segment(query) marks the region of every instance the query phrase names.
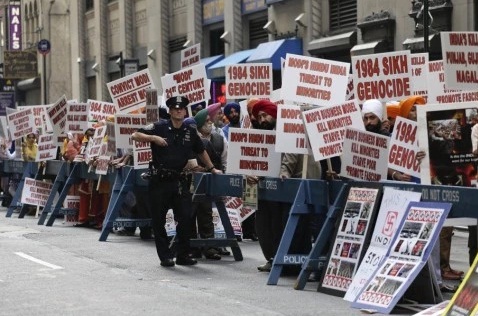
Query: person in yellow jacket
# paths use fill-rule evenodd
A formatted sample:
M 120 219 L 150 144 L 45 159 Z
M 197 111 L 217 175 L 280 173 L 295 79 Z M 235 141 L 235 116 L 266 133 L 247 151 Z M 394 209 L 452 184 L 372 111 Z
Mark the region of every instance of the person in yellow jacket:
M 26 138 L 22 143 L 22 157 L 24 161 L 35 161 L 36 155 L 37 155 L 38 147 L 37 141 L 35 133 L 31 133 L 26 136 Z

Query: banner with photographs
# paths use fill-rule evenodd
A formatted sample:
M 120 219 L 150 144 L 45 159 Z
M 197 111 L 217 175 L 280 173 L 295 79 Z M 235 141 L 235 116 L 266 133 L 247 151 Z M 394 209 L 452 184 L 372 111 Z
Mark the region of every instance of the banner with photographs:
M 426 184 L 449 185 L 470 187 L 476 176 L 476 163 L 472 150 L 471 131 L 473 126 L 472 118 L 478 114 L 478 104 L 471 102 L 465 102 L 463 103 L 431 104 L 421 107 L 417 107 L 418 127 L 418 140 L 421 148 L 428 148 L 428 152 L 420 165 L 421 173 L 421 183 Z
M 319 286 L 318 291 L 339 296 L 343 296 L 350 285 L 361 260 L 364 252 L 370 239 L 371 222 L 378 207 L 381 191 L 371 183 L 370 187 L 351 187 L 348 193 L 344 211 L 341 218 L 328 258 L 326 269 Z
M 365 309 L 373 309 L 380 313 L 390 313 L 394 307 L 427 262 L 433 247 L 438 237 L 442 226 L 451 208 L 452 203 L 410 202 L 407 211 L 397 232 L 394 236 L 394 240 L 387 256 L 368 281 L 364 286 L 363 289 L 351 306 L 354 308 Z

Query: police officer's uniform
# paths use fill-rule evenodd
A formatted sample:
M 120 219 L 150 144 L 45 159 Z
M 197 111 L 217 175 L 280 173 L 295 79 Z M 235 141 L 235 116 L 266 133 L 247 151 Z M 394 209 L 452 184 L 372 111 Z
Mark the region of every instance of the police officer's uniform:
M 200 154 L 205 150 L 203 143 L 194 127 L 184 124 L 179 128 L 175 128 L 170 120 L 160 120 L 160 121 L 137 130 L 141 133 L 159 136 L 165 139 L 169 145 L 162 147 L 151 142 L 152 156 L 152 163 L 151 178 L 149 184 L 149 197 L 151 205 L 151 214 L 157 252 L 162 265 L 169 266 L 174 265 L 172 252 L 169 247 L 165 225 L 167 211 L 172 207 L 175 219 L 178 223 L 176 230 L 176 263 L 189 265 L 197 262 L 189 258 L 189 247 L 191 219 L 191 197 L 187 180 L 182 171 L 193 153 Z M 167 100 L 166 104 L 170 108 L 185 108 L 189 102 L 186 97 L 174 97 Z

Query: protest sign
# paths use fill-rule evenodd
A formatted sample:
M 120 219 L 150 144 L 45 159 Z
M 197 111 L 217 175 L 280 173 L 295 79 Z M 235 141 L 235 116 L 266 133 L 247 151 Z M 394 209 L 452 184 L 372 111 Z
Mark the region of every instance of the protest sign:
M 190 47 L 184 48 L 186 49 L 181 50 L 181 68 L 186 68 L 200 63 L 200 58 L 201 44 L 199 43 Z
M 192 105 L 203 101 L 207 103 L 210 98 L 210 91 L 206 81 L 208 81 L 204 64 L 200 63 L 200 64 L 184 69 L 174 73 L 163 76 L 161 79 L 165 100 L 175 96 L 183 96 L 187 98 Z
M 387 178 L 387 162 L 389 137 L 373 133 L 352 128 L 346 128 L 343 144 L 343 152 L 348 154 L 342 156 L 342 162 L 340 175 L 351 179 L 371 181 L 379 181 Z
M 38 142 L 38 148 L 35 160 L 37 162 L 43 161 L 52 160 L 56 158 L 57 151 L 57 147 L 55 143 L 54 135 L 50 134 L 46 134 L 42 135 L 39 135 Z
M 447 103 L 451 103 L 474 102 L 478 101 L 478 90 L 473 90 L 475 91 L 460 91 L 444 93 L 436 97 L 436 102 L 434 103 L 440 104 Z
M 384 187 L 384 191 L 371 240 L 370 244 L 350 285 L 344 297 L 348 301 L 354 301 L 371 275 L 373 274 L 387 254 L 392 243 L 393 237 L 405 214 L 410 201 L 419 201 L 422 193 L 398 190 L 388 187 Z
M 370 99 L 377 99 L 382 101 L 397 100 L 403 99 L 411 94 L 410 85 L 410 79 L 411 75 L 410 68 L 410 51 L 400 51 L 398 52 L 385 53 L 359 56 L 352 56 L 353 81 L 355 86 L 355 98 L 361 103 Z
M 52 105 L 30 105 L 26 106 L 18 106 L 17 108 L 18 110 L 22 110 L 27 108 L 31 108 L 33 111 L 34 120 L 36 128 L 41 130 L 43 134 L 44 132 L 49 133 L 53 132 L 53 128 L 50 120 L 47 116 L 47 109 Z
M 146 115 L 142 114 L 141 115 L 131 114 L 116 114 L 114 127 L 115 133 L 114 135 L 116 143 L 116 148 L 125 149 L 133 149 L 133 142 L 131 139 L 131 134 L 137 131 L 136 130 L 145 126 L 146 124 Z
M 154 84 L 148 68 L 143 70 L 142 70 L 114 81 L 107 83 L 107 87 L 114 104 L 117 106 L 116 113 L 128 113 L 143 108 L 146 104 L 146 89 L 154 88 Z
M 89 142 L 88 147 L 85 154 L 88 159 L 91 159 L 100 155 L 101 148 L 104 142 L 105 142 L 105 138 L 107 127 L 105 126 L 101 126 L 97 128 L 96 128 L 93 136 Z
M 342 155 L 342 151 L 343 141 L 346 127 L 353 127 L 357 129 L 365 130 L 362 117 L 361 111 L 355 99 L 354 100 L 328 107 L 322 107 L 303 112 L 302 114 L 303 120 L 307 133 L 315 161 Z
M 50 195 L 53 185 L 52 183 L 46 182 L 40 180 L 36 180 L 32 178 L 24 178 L 24 184 L 21 197 L 21 203 L 39 206 L 45 207 L 47 200 Z
M 245 220 L 255 212 L 255 210 L 248 207 L 244 206 L 243 201 L 240 197 L 225 197 L 224 203 L 225 203 L 226 208 L 230 209 L 234 209 L 237 210 L 240 221 L 241 223 Z
M 410 91 L 411 95 L 420 95 L 426 97 L 428 93 L 428 87 L 427 83 L 428 73 L 428 68 L 429 58 L 428 53 L 417 53 L 410 55 L 410 66 L 411 70 L 410 85 Z
M 151 146 L 149 142 L 141 142 L 135 141 L 134 140 L 133 145 L 134 168 L 135 169 L 145 169 L 149 168 L 149 163 L 152 159 L 152 155 Z
M 346 94 L 345 97 L 345 101 L 350 101 L 354 99 L 355 99 L 355 91 L 353 79 L 353 75 L 351 74 L 349 74 L 347 84 Z
M 286 54 L 286 62 L 283 74 L 284 79 L 282 83 L 281 96 L 283 100 L 292 100 L 303 103 L 315 105 L 335 105 L 345 102 L 345 95 L 347 87 L 350 65 L 351 64 L 316 58 L 291 54 Z
M 95 174 L 102 175 L 107 175 L 109 167 L 109 164 L 111 160 L 111 156 L 107 155 L 101 155 L 103 156 L 98 156 L 97 160 L 96 158 L 96 163 Z
M 273 89 L 272 82 L 273 75 L 272 63 L 253 63 L 251 64 L 241 64 L 229 65 L 225 67 L 226 79 L 226 98 L 230 99 L 253 98 L 251 97 L 262 98 L 269 98 Z
M 88 127 L 88 103 L 68 102 L 67 107 L 67 114 L 64 131 L 66 132 L 70 132 L 74 134 L 83 134 Z
M 107 129 L 106 131 L 107 139 L 107 149 L 105 154 L 111 155 L 112 156 L 116 156 L 118 155 L 116 145 L 115 129 L 115 125 L 114 122 L 111 122 L 107 121 L 106 125 Z
M 63 205 L 63 207 L 70 210 L 74 210 L 79 211 L 80 203 L 80 196 L 78 195 L 66 195 Z M 65 223 L 72 225 L 78 222 L 78 214 L 72 215 L 67 214 L 69 215 L 65 215 Z
M 472 90 L 476 89 L 478 82 L 478 32 L 440 32 L 442 52 L 445 76 L 445 82 L 446 86 L 452 89 L 468 90 Z
M 9 108 L 6 108 L 7 112 L 7 118 L 10 135 L 12 140 L 15 140 L 32 133 L 36 132 L 37 129 L 35 125 L 33 114 L 33 109 L 29 108 L 26 108 L 22 110 L 18 111 L 13 110 Z
M 309 146 L 306 133 L 305 132 L 304 123 L 301 115 L 302 111 L 298 105 L 281 105 L 278 109 L 276 125 L 276 142 L 275 151 L 278 152 L 285 153 L 308 154 L 309 150 Z
M 63 133 L 67 117 L 68 109 L 68 102 L 65 95 L 64 95 L 56 101 L 52 106 L 47 109 L 47 114 L 52 124 L 53 130 L 54 135 L 59 136 Z
M 8 131 L 8 125 L 6 116 L 0 116 L 0 138 L 3 138 L 4 142 L 5 140 L 9 140 L 10 137 Z
M 451 203 L 410 202 L 406 213 L 393 239 L 392 245 L 386 257 L 364 285 L 363 289 L 352 304 L 352 307 L 359 308 L 373 309 L 380 313 L 390 313 L 395 305 L 403 296 L 410 285 L 419 273 L 427 261 L 445 220 L 451 208 Z
M 445 78 L 443 62 L 444 61 L 440 60 L 436 61 L 430 61 L 428 65 L 428 75 L 427 79 L 428 91 L 427 104 L 444 103 L 450 103 L 450 101 L 446 101 L 443 96 L 443 95 L 454 92 L 457 92 L 458 90 L 449 89 L 445 84 Z
M 418 139 L 417 132 L 418 126 L 416 122 L 397 116 L 390 141 L 388 159 L 388 167 L 414 177 L 420 178 L 420 162 L 416 158 L 417 154 L 420 150 L 418 144 Z
M 371 222 L 375 215 L 379 201 L 380 192 L 378 188 L 363 188 L 351 187 L 348 194 L 345 206 L 340 223 L 335 233 L 335 237 L 329 254 L 325 272 L 318 290 L 320 291 L 337 295 L 343 295 L 347 290 L 351 283 L 363 254 L 366 241 L 370 238 L 369 234 L 372 226 Z
M 88 117 L 88 121 L 94 121 L 99 122 L 105 120 L 109 117 L 115 116 L 113 115 L 116 114 L 116 107 L 114 103 L 107 102 L 88 99 L 87 101 L 89 112 Z
M 417 107 L 418 126 L 423 127 L 418 130 L 418 140 L 421 148 L 427 148 L 427 154 L 422 161 L 420 167 L 422 184 L 435 184 L 444 185 L 465 186 L 469 187 L 475 178 L 476 173 L 475 158 L 472 152 L 471 132 L 472 124 L 468 120 L 472 115 L 478 113 L 478 104 L 474 102 L 458 103 L 432 104 Z
M 229 130 L 229 143 L 227 161 L 228 173 L 235 174 L 241 174 L 255 176 L 267 176 L 276 177 L 279 175 L 281 159 L 281 154 L 275 151 L 276 138 L 275 131 L 264 130 L 246 129 L 235 128 Z
M 148 124 L 156 122 L 159 120 L 158 96 L 157 89 L 147 89 L 146 92 L 146 123 Z

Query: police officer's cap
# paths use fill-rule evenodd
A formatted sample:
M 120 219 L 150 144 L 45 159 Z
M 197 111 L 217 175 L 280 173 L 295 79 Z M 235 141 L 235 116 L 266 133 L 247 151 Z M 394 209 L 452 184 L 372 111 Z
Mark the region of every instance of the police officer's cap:
M 184 108 L 189 104 L 189 100 L 186 97 L 180 96 L 170 97 L 166 102 L 167 107 L 171 109 L 177 108 L 175 109 Z

